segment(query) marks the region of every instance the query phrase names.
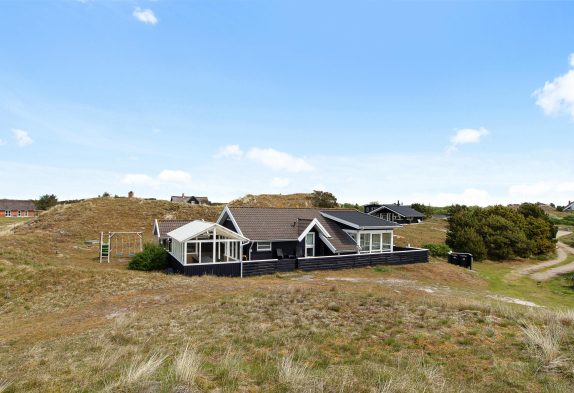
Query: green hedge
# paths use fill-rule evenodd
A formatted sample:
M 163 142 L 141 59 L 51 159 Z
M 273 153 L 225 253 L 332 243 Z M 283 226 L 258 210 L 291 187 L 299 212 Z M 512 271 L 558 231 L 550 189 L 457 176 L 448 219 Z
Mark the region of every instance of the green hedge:
M 429 250 L 429 254 L 432 256 L 437 257 L 447 257 L 449 252 L 451 251 L 450 247 L 448 245 L 444 244 L 424 244 L 422 247 Z
M 160 245 L 153 243 L 146 243 L 143 248 L 143 251 L 135 255 L 129 263 L 129 269 L 146 271 L 167 269 L 168 263 L 168 255 L 166 250 Z

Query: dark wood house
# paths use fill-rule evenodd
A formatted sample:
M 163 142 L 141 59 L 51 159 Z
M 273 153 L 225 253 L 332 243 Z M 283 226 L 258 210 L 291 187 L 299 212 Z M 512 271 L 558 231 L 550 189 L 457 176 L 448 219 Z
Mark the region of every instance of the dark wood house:
M 208 197 L 191 196 L 187 196 L 184 194 L 180 195 L 182 196 L 171 196 L 171 202 L 189 203 L 191 204 L 206 205 L 210 204 Z
M 221 225 L 234 231 L 250 240 L 242 253 L 250 260 L 258 260 L 278 258 L 300 258 L 363 253 L 390 252 L 393 248 L 393 230 L 397 224 L 353 210 L 301 208 L 270 208 L 226 207 L 217 222 Z
M 396 204 L 387 204 L 377 205 L 373 204 L 365 205 L 365 213 L 390 221 L 400 224 L 409 224 L 421 222 L 424 219 L 425 215 L 409 206 L 402 205 L 398 203 Z

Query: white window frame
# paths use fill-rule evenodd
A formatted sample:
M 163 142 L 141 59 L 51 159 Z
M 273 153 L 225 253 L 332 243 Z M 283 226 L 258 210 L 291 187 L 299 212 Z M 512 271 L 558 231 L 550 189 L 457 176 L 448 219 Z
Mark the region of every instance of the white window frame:
M 24 213 L 24 217 L 28 217 L 29 215 L 29 214 L 28 210 L 25 210 Z
M 198 255 L 198 243 L 191 241 L 187 242 L 186 243 L 186 252 L 187 254 Z M 189 250 L 191 245 L 192 247 L 193 245 L 193 250 L 191 251 Z
M 314 232 L 310 232 L 306 234 L 305 239 L 305 246 L 304 244 L 305 250 L 305 257 L 315 257 L 315 256 L 316 237 Z M 310 235 L 313 239 L 312 243 L 308 243 L 308 239 Z M 309 255 L 308 250 L 308 249 L 312 249 L 312 255 Z
M 393 241 L 393 231 L 385 230 L 377 230 L 373 231 L 359 231 L 357 234 L 357 245 L 361 247 L 361 237 L 368 236 L 369 241 L 368 245 L 369 245 L 368 249 L 361 248 L 360 252 L 361 254 L 372 253 L 392 252 L 394 246 Z M 373 248 L 373 241 L 372 237 L 377 234 L 380 235 L 380 240 L 379 247 L 376 249 Z M 390 236 L 391 243 L 385 243 L 384 240 L 385 235 Z
M 272 251 L 272 242 L 257 242 L 257 250 L 258 252 L 267 251 Z
M 12 211 L 10 210 L 5 210 L 5 217 L 12 217 Z
M 19 210 L 17 212 L 17 217 L 22 217 L 22 212 L 23 211 Z

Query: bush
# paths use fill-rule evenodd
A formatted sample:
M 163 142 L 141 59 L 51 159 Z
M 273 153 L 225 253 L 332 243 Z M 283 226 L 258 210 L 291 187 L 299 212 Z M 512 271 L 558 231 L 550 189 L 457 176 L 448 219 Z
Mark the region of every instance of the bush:
M 50 195 L 47 194 L 43 195 L 37 200 L 35 204 L 37 209 L 40 210 L 47 210 L 52 207 L 56 205 L 57 205 L 58 201 L 57 197 L 53 194 Z
M 494 260 L 502 260 L 517 257 L 541 256 L 554 251 L 556 228 L 551 219 L 540 207 L 533 204 L 522 204 L 517 209 L 501 206 L 494 206 L 485 208 L 460 206 L 452 206 L 446 243 L 455 251 L 472 253 L 475 260 L 479 261 L 487 257 Z
M 152 243 L 146 243 L 143 248 L 143 251 L 135 255 L 129 263 L 128 268 L 134 270 L 150 271 L 153 270 L 162 270 L 168 267 L 168 255 L 166 250 L 160 245 Z
M 431 256 L 438 257 L 447 257 L 449 252 L 451 251 L 450 247 L 448 245 L 444 244 L 425 244 L 421 247 L 427 249 L 428 249 Z

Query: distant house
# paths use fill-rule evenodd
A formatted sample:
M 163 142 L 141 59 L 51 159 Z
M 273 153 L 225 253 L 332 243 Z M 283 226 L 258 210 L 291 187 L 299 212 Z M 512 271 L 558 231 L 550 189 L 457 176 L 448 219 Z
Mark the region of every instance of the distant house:
M 408 224 L 421 222 L 426 215 L 408 206 L 402 205 L 399 203 L 395 204 L 369 204 L 364 206 L 365 212 L 370 215 L 378 217 L 382 219 L 401 224 Z
M 569 201 L 567 206 L 564 207 L 563 211 L 570 212 L 574 211 L 574 202 L 570 201 Z
M 20 200 L 0 199 L 0 217 L 19 217 L 23 218 L 28 217 L 34 217 L 36 214 L 36 207 L 33 201 L 27 200 Z
M 188 196 L 187 197 L 184 193 L 180 196 L 171 196 L 171 202 L 177 202 L 195 204 L 202 205 L 206 205 L 210 204 L 208 197 Z

